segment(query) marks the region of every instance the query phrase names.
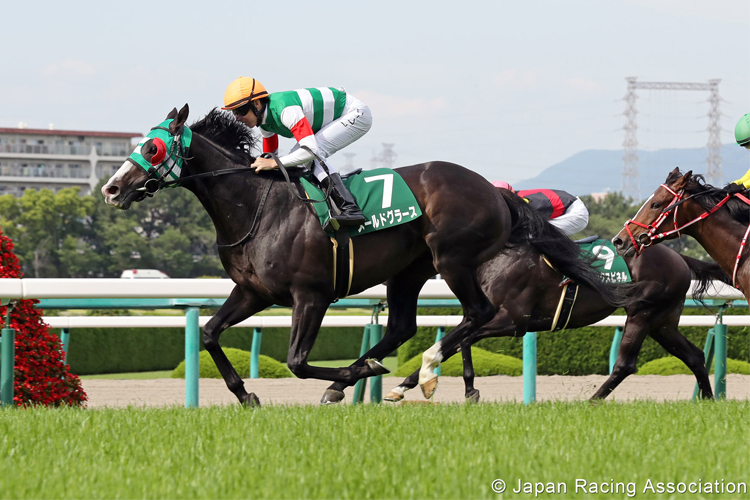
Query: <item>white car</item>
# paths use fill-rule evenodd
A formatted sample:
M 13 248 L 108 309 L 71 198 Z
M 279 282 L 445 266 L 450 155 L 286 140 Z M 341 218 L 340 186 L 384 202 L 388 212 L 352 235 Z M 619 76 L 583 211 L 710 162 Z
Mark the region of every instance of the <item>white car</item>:
M 131 279 L 167 279 L 170 277 L 161 271 L 153 269 L 132 269 L 123 271 L 120 278 Z

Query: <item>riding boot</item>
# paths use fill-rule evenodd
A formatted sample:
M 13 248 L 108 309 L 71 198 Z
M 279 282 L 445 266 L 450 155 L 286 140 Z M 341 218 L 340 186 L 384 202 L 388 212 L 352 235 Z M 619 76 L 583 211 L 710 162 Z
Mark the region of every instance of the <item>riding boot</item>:
M 331 199 L 340 213 L 335 213 L 331 210 L 331 225 L 336 226 L 336 222 L 340 226 L 358 226 L 365 223 L 366 219 L 356 203 L 353 196 L 346 187 L 338 173 L 331 173 L 327 178 L 322 180 L 321 183 L 325 188 L 329 181 L 331 184 Z

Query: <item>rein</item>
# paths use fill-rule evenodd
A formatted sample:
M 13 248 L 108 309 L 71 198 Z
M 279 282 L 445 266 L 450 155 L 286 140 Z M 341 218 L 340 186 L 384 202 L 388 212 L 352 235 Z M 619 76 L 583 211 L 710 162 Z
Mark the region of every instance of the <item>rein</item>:
M 144 196 L 152 197 L 161 190 L 167 187 L 181 185 L 187 181 L 203 178 L 220 176 L 238 173 L 256 172 L 256 168 L 248 167 L 230 168 L 195 174 L 168 181 L 164 181 L 173 171 L 179 158 L 185 162 L 194 158 L 187 157 L 183 149 L 181 138 L 184 126 L 180 127 L 179 131 L 174 134 L 166 127 L 158 126 L 150 130 L 164 130 L 174 137 L 169 153 L 162 161 L 148 169 L 148 178 L 142 187 L 135 190 L 144 193 Z M 272 158 L 281 172 L 291 193 L 301 202 L 308 204 L 328 202 L 333 188 L 333 183 L 329 181 L 328 186 L 324 188 L 325 195 L 323 199 L 302 198 L 293 187 L 293 183 L 286 168 L 275 153 L 265 153 L 260 156 L 266 158 Z M 236 242 L 229 244 L 217 244 L 217 248 L 235 248 L 253 237 L 260 221 L 262 211 L 274 182 L 273 177 L 266 185 L 258 205 L 250 230 Z M 320 164 L 326 175 L 330 175 L 329 169 L 324 160 L 307 146 L 299 146 L 314 157 Z M 172 158 L 171 166 L 160 173 L 161 168 Z
M 217 242 L 217 248 L 233 248 L 238 246 L 252 238 L 259 222 L 262 211 L 274 180 L 272 177 L 266 187 L 259 203 L 257 207 L 255 216 L 249 232 L 233 244 L 220 244 Z M 274 159 L 279 169 L 282 173 L 286 181 L 286 184 L 290 191 L 299 201 L 309 204 L 327 202 L 330 198 L 330 194 L 332 187 L 332 183 L 329 184 L 325 191 L 325 195 L 322 200 L 318 200 L 301 197 L 292 186 L 292 182 L 286 169 L 279 159 L 277 155 L 273 153 L 263 153 L 262 157 L 270 157 Z M 240 171 L 255 171 L 255 169 L 248 167 L 244 167 L 240 169 L 226 169 L 214 172 L 218 175 Z M 309 148 L 305 146 L 300 146 L 309 152 L 319 160 L 324 171 L 329 175 L 329 169 L 323 160 Z M 186 180 L 197 177 L 205 176 L 209 173 L 202 173 L 169 182 L 174 185 L 179 181 Z
M 679 227 L 677 220 L 677 210 L 680 205 L 698 195 L 700 193 L 694 193 L 684 198 L 684 188 L 677 192 L 664 183 L 660 185 L 674 196 L 672 201 L 652 223 L 647 225 L 630 219 L 624 224 L 638 257 L 643 250 L 657 241 L 675 233 L 679 233 L 687 227 L 705 219 L 714 213 L 725 204 L 734 196 L 750 206 L 750 200 L 740 193 L 728 194 L 713 207 L 694 219 Z M 750 232 L 749 224 L 740 243 L 732 275 L 732 286 L 737 288 L 736 279 L 740 261 Z M 671 213 L 673 217 L 673 223 L 674 229 L 656 234 L 660 225 L 668 218 Z M 630 229 L 629 224 L 634 224 L 648 231 L 640 234 L 637 242 Z M 641 243 L 643 235 L 648 236 L 648 242 Z

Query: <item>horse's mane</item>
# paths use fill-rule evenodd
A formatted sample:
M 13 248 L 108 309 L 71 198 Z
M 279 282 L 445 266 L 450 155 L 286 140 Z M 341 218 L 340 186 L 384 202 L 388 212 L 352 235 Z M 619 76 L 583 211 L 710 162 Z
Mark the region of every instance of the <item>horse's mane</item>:
M 226 151 L 230 155 L 238 157 L 241 163 L 246 163 L 253 158 L 252 154 L 257 144 L 257 140 L 251 129 L 235 119 L 231 113 L 214 108 L 202 119 L 190 125 L 190 129 L 194 132 L 209 140 Z
M 685 190 L 688 194 L 695 195 L 694 199 L 705 209 L 709 210 L 726 197 L 727 193 L 724 189 L 718 188 L 706 183 L 703 175 L 693 175 L 685 187 Z M 746 225 L 750 223 L 750 206 L 733 196 L 724 206 L 732 217 L 739 222 Z M 685 174 L 677 171 L 670 173 L 665 184 L 670 185 L 675 182 Z

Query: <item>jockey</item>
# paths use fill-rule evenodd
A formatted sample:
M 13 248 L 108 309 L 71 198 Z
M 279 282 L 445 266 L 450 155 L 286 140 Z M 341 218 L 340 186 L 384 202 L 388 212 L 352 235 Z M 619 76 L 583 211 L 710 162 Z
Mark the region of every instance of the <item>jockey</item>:
M 750 150 L 750 113 L 747 113 L 739 120 L 735 128 L 735 137 L 737 144 Z M 750 170 L 747 171 L 743 177 L 727 185 L 724 189 L 728 191 L 731 194 L 740 192 L 750 188 Z
M 491 183 L 496 187 L 509 190 L 521 197 L 534 209 L 549 219 L 550 224 L 556 227 L 566 235 L 571 236 L 581 231 L 588 225 L 589 213 L 583 202 L 577 197 L 561 190 L 539 189 L 516 191 L 507 183 L 500 180 Z
M 299 146 L 305 146 L 322 158 L 326 159 L 363 136 L 370 129 L 372 122 L 371 113 L 367 105 L 341 89 L 330 87 L 302 89 L 269 94 L 261 83 L 253 78 L 241 77 L 229 84 L 224 97 L 224 110 L 231 110 L 237 120 L 251 128 L 259 126 L 263 140 L 263 153 L 278 153 L 278 135 L 296 139 L 297 143 L 288 154 L 278 159 L 286 167 L 309 164 L 313 173 L 324 188 L 331 184 L 331 199 L 342 213 L 330 216 L 344 226 L 359 226 L 366 220 L 352 195 L 344 185 L 339 174 L 331 164 L 326 162 L 330 170 L 330 176 L 325 172 L 313 155 Z M 277 165 L 273 159 L 259 157 L 252 165 L 256 171 L 275 169 Z

